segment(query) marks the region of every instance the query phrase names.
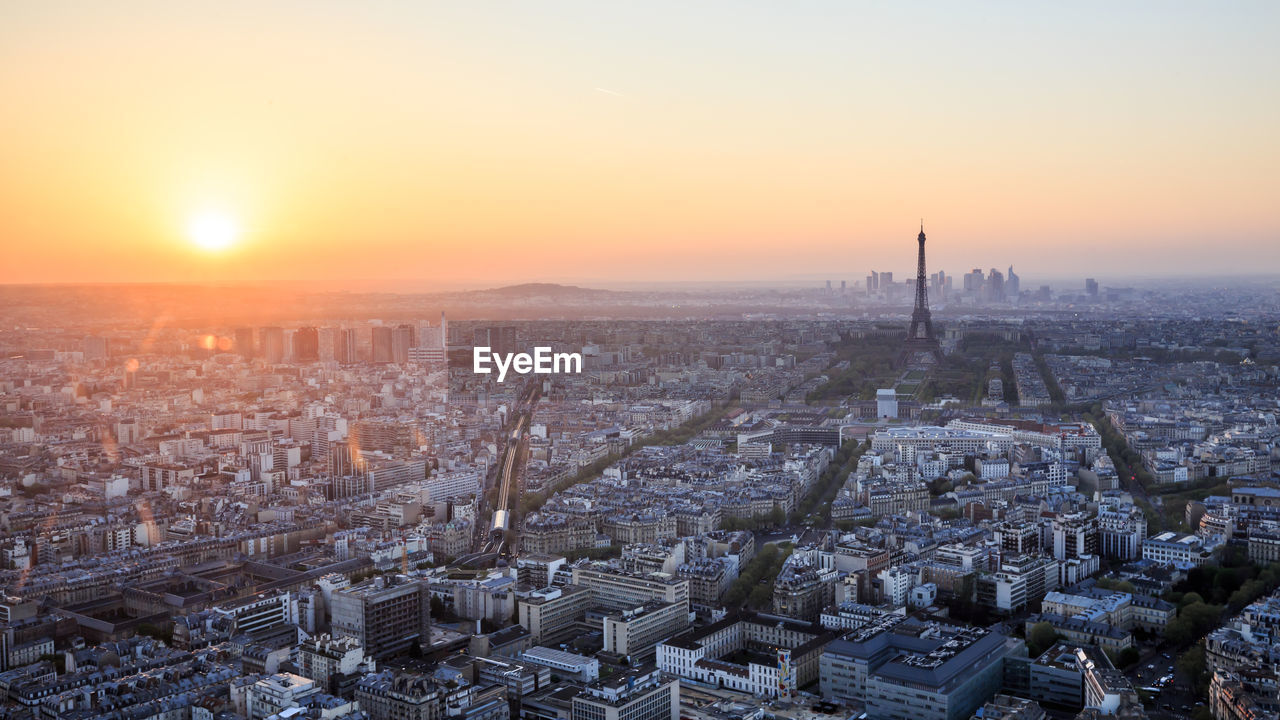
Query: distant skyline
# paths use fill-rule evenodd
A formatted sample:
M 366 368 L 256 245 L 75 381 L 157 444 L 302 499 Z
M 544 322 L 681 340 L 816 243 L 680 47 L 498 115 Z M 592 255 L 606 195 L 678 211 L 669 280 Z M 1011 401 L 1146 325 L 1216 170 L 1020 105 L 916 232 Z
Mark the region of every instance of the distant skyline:
M 613 283 L 858 281 L 871 269 L 913 274 L 916 225 L 924 217 L 930 272 L 1015 267 L 1028 290 L 1046 279 L 1280 274 L 1280 131 L 1280 49 L 1272 39 L 1280 14 L 1277 2 L 989 3 L 698 3 L 361 4 L 298 1 L 274 3 L 26 3 L 7 8 L 0 29 L 0 94 L 10 100 L 0 118 L 0 283 L 185 282 L 301 282 L 366 289 L 376 281 L 424 291 L 548 281 L 601 287 Z

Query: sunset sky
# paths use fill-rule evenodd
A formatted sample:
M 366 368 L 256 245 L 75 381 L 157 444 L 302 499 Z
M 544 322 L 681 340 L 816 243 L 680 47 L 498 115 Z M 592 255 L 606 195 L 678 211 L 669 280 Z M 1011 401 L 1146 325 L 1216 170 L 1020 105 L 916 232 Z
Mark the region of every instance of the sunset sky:
M 1023 277 L 1280 272 L 1280 2 L 601 2 L 40 2 L 6 2 L 0 24 L 0 282 L 313 281 L 340 287 L 384 279 L 419 288 L 539 281 L 760 280 L 812 277 L 860 279 L 872 268 L 911 273 L 917 222 L 924 216 L 932 266 L 953 272 L 1013 264 Z

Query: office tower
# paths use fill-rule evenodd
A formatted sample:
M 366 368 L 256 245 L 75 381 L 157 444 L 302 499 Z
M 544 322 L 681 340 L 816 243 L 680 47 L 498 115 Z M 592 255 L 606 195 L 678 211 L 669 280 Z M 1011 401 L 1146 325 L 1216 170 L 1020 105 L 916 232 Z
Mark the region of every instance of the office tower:
M 372 330 L 372 336 L 371 340 L 372 350 L 371 358 L 374 363 L 387 363 L 393 361 L 393 330 L 389 327 L 374 327 Z
M 1019 296 L 1020 290 L 1020 279 L 1014 271 L 1011 264 L 1008 269 L 1005 285 L 1005 296 L 1010 299 L 1015 299 Z
M 117 423 L 116 428 L 116 440 L 121 445 L 137 443 L 142 439 L 142 432 L 140 424 L 134 419 L 125 419 Z
M 347 636 L 355 638 L 368 656 L 380 659 L 405 652 L 415 645 L 430 647 L 430 597 L 429 586 L 425 581 L 413 580 L 403 576 L 378 576 L 358 584 L 332 592 L 331 623 L 333 636 Z
M 254 356 L 254 343 L 253 330 L 250 328 L 238 328 L 233 331 L 234 346 L 235 352 L 246 358 L 250 358 Z
M 441 333 L 441 328 L 427 325 L 418 328 L 417 342 L 415 347 L 422 349 L 429 349 L 438 352 L 444 347 L 444 339 Z
M 416 346 L 416 334 L 413 326 L 406 324 L 401 324 L 392 330 L 392 361 L 401 364 L 408 362 L 409 349 Z
M 522 349 L 518 346 L 517 335 L 517 329 L 513 326 L 505 326 L 498 329 L 498 343 L 497 347 L 504 353 L 513 353 L 518 352 Z
M 85 360 L 103 359 L 108 356 L 108 342 L 106 338 L 95 336 L 88 336 L 83 339 L 82 348 L 83 356 Z
M 921 225 L 918 241 L 918 258 L 915 288 L 915 303 L 910 327 L 901 352 L 900 365 L 926 365 L 941 363 L 941 354 L 940 345 L 932 327 L 931 314 L 928 306 L 925 249 L 926 236 Z
M 338 329 L 334 336 L 334 360 L 340 364 L 352 364 L 358 361 L 358 331 L 353 328 Z
M 980 294 L 984 285 L 984 280 L 983 271 L 979 268 L 975 268 L 964 276 L 963 289 L 966 293 Z
M 878 274 L 873 270 L 866 278 L 866 290 L 868 295 L 874 295 L 878 290 Z
M 512 326 L 502 326 L 499 327 L 476 328 L 473 333 L 473 346 L 478 347 L 490 347 L 494 354 L 507 354 L 517 352 L 516 328 Z
M 285 344 L 284 331 L 278 327 L 261 327 L 259 331 L 259 346 L 262 357 L 268 363 L 280 363 L 285 357 Z
M 826 290 L 827 294 L 831 294 L 833 289 L 831 280 L 826 280 Z
M 335 362 L 335 349 L 338 343 L 336 338 L 341 332 L 340 328 L 325 327 L 318 330 L 318 359 L 322 362 Z
M 998 302 L 1003 300 L 1005 291 L 1004 284 L 1004 277 L 1002 273 L 993 267 L 990 271 L 985 288 L 985 292 L 986 296 L 989 301 Z
M 840 287 L 840 294 L 843 295 L 846 293 L 847 287 L 847 283 L 845 280 L 841 280 Z
M 408 350 L 407 357 L 408 362 L 422 364 L 442 364 L 446 362 L 446 339 L 444 334 L 446 330 L 445 322 L 442 314 L 441 327 L 435 327 L 425 324 L 419 328 L 414 345 Z
M 297 362 L 316 362 L 319 358 L 319 334 L 316 327 L 301 327 L 293 333 L 293 359 Z
M 449 343 L 449 328 L 446 316 L 444 311 L 441 311 L 440 330 L 442 346 L 446 351 Z
M 1087 278 L 1085 284 L 1086 294 L 1091 298 L 1096 299 L 1099 293 L 1099 286 L 1097 281 L 1092 278 Z

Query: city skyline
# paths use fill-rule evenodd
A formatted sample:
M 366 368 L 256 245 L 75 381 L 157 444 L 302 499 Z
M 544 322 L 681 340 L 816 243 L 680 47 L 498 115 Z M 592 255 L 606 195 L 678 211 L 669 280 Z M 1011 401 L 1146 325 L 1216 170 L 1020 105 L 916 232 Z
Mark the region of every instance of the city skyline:
M 1273 198 L 1280 151 L 1279 5 L 1275 2 L 841 2 L 463 3 L 42 0 L 6 6 L 0 28 L 0 347 L 0 720 L 1251 720 L 1280 717 L 1280 223 Z
M 1275 132 L 1280 94 L 1265 74 L 1278 58 L 1264 31 L 1280 18 L 1274 5 L 1137 4 L 1123 8 L 875 7 L 819 3 L 801 9 L 748 5 L 632 9 L 565 3 L 493 11 L 475 7 L 383 8 L 369 13 L 337 4 L 265 7 L 231 3 L 212 9 L 139 2 L 126 10 L 41 4 L 14 9 L 0 35 L 0 90 L 24 100 L 0 122 L 0 230 L 8 254 L 0 283 L 169 282 L 322 282 L 338 289 L 364 280 L 490 288 L 520 282 L 750 282 L 823 275 L 824 268 L 841 267 L 851 282 L 875 267 L 905 272 L 916 218 L 924 214 L 936 268 L 1041 267 L 1072 277 L 1209 275 L 1280 272 L 1280 226 L 1269 199 L 1280 148 Z

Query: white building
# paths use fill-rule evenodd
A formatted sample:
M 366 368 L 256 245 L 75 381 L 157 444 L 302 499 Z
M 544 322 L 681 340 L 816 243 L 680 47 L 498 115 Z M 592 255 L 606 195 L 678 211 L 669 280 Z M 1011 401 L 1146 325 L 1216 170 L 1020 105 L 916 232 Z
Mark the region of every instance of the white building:
M 550 668 L 554 672 L 561 676 L 575 679 L 581 682 L 591 682 L 599 678 L 599 661 L 594 658 L 550 648 L 539 646 L 534 646 L 522 654 L 521 659 Z
M 248 720 L 263 720 L 286 709 L 299 706 L 300 702 L 307 697 L 318 693 L 320 689 L 315 681 L 290 673 L 278 673 L 261 679 L 248 688 L 246 694 L 246 707 Z
M 878 575 L 881 582 L 881 591 L 885 602 L 895 607 L 901 607 L 907 604 L 910 592 L 916 583 L 916 573 L 903 566 L 884 568 Z
M 986 452 L 997 454 L 1007 454 L 1013 448 L 1014 440 L 1011 435 L 964 430 L 934 426 L 917 426 L 913 427 L 894 427 L 878 430 L 871 438 L 871 450 L 876 453 L 896 453 L 896 459 L 914 460 L 920 452 L 979 454 Z
M 1165 531 L 1144 541 L 1142 547 L 1142 559 L 1162 563 L 1171 563 L 1182 570 L 1203 565 L 1211 561 L 1212 553 L 1204 547 L 1203 540 L 1195 535 L 1181 535 L 1172 531 Z
M 480 476 L 474 469 L 449 472 L 437 473 L 426 480 L 426 485 L 431 501 L 442 501 L 475 496 L 479 494 Z

